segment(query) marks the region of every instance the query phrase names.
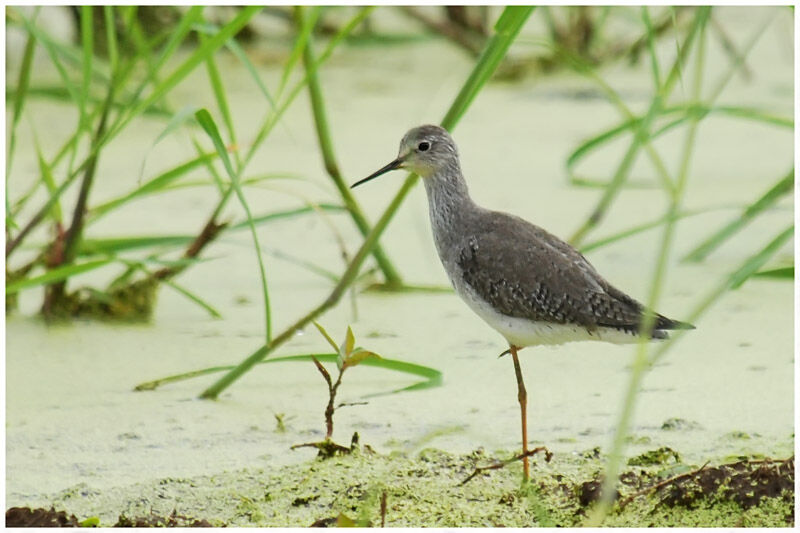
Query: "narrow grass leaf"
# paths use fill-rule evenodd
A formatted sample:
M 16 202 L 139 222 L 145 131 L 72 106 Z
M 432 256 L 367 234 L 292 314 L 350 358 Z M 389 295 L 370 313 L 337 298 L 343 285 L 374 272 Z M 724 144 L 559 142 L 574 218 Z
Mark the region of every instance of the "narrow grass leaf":
M 214 145 L 218 155 L 222 161 L 225 168 L 233 183 L 238 182 L 238 179 L 231 163 L 226 146 L 221 137 L 215 122 L 209 112 L 205 109 L 199 109 L 193 114 L 196 120 L 208 135 Z
M 329 127 L 321 84 L 317 70 L 314 66 L 316 62 L 313 39 L 310 35 L 303 51 L 303 61 L 308 80 L 307 87 L 311 102 L 312 111 L 318 139 L 326 171 L 334 183 L 338 192 L 348 209 L 350 215 L 362 236 L 366 237 L 371 229 L 371 225 L 367 219 L 349 187 L 343 177 L 336 159 L 331 132 Z M 392 286 L 402 286 L 402 278 L 388 257 L 379 242 L 373 250 L 373 255 L 383 274 L 386 284 Z M 297 5 L 294 9 L 295 20 L 298 25 L 303 26 L 305 17 L 305 8 Z M 342 242 L 341 247 L 343 256 L 347 256 Z
M 781 279 L 787 279 L 791 280 L 794 279 L 794 266 L 789 266 L 787 267 L 783 267 L 766 270 L 761 270 L 753 274 L 752 273 L 752 277 L 761 277 Z
M 171 280 L 165 279 L 160 281 L 172 288 L 187 298 L 207 311 L 213 318 L 220 319 L 222 318 L 222 314 L 215 308 L 196 294 Z
M 409 386 L 384 392 L 365 395 L 365 398 L 375 397 L 407 391 L 428 389 L 439 386 L 443 383 L 443 376 L 441 372 L 433 368 L 403 361 L 383 357 L 379 358 L 367 358 L 360 362 L 362 366 L 374 367 L 424 378 L 424 380 Z M 323 362 L 335 363 L 339 355 L 335 353 L 328 354 L 310 354 L 276 357 L 263 360 L 260 364 L 268 364 L 284 362 L 298 362 L 311 361 L 312 356 Z
M 260 224 L 266 222 L 280 220 L 306 214 L 312 214 L 316 212 L 315 207 L 302 207 L 302 208 L 291 209 L 283 211 L 272 212 L 264 215 L 256 216 L 252 219 L 255 224 Z M 325 204 L 318 204 L 316 208 L 326 211 L 337 212 L 345 212 L 345 207 L 340 205 L 323 203 Z M 249 227 L 249 221 L 246 220 L 230 226 L 230 230 L 237 230 Z
M 70 92 L 64 87 L 60 85 L 37 85 L 29 87 L 27 94 L 28 97 L 33 97 L 50 99 L 56 101 L 72 102 L 72 97 Z M 141 114 L 160 118 L 169 118 L 173 115 L 166 108 L 156 103 L 144 110 Z M 97 105 L 102 103 L 103 99 L 91 94 L 86 95 L 87 99 L 87 104 Z M 17 97 L 18 92 L 15 87 L 6 87 L 6 99 L 11 100 Z M 114 109 L 119 110 L 127 107 L 126 104 L 116 101 L 112 105 Z
M 169 135 L 192 118 L 197 111 L 197 107 L 193 105 L 186 105 L 173 115 L 165 127 L 152 143 L 145 153 L 143 157 L 138 179 L 141 180 L 144 174 L 146 164 L 149 157 L 155 147 L 160 142 Z
M 36 40 L 33 34 L 29 32 L 26 41 L 16 87 L 16 93 L 13 98 L 13 107 L 9 143 L 6 162 L 6 185 L 11 172 L 13 155 L 15 151 L 17 126 L 21 117 L 29 87 L 30 77 L 30 73 L 33 63 Z M 6 213 L 10 213 L 8 196 L 6 193 Z
M 50 270 L 42 275 L 13 282 L 6 286 L 6 294 L 12 294 L 24 289 L 57 282 L 64 280 L 70 277 L 96 269 L 115 261 L 112 257 L 78 264 L 73 263 Z
M 326 340 L 337 353 L 337 355 L 339 351 L 339 347 L 336 343 L 331 337 L 322 325 L 320 325 L 317 321 L 313 321 L 313 323 L 318 330 L 323 336 Z
M 222 78 L 217 67 L 214 54 L 209 54 L 205 61 L 207 73 L 218 108 L 221 114 L 228 134 L 229 144 L 232 145 L 235 156 L 238 161 L 238 151 L 235 130 Z M 201 43 L 208 39 L 201 33 L 199 32 Z
M 256 6 L 248 6 L 241 9 L 233 20 L 221 28 L 219 33 L 197 47 L 193 53 L 165 79 L 158 84 L 145 99 L 141 101 L 127 113 L 125 117 L 116 123 L 107 135 L 107 139 L 112 138 L 124 128 L 127 123 L 155 102 L 159 101 L 202 62 L 247 24 L 252 17 L 263 8 Z M 158 65 L 160 68 L 161 58 Z
M 793 236 L 793 226 L 789 226 L 774 238 L 761 250 L 748 258 L 734 271 L 723 279 L 702 298 L 685 319 L 691 323 L 696 323 L 709 308 L 730 290 L 735 289 L 751 277 L 755 276 L 759 269 L 775 255 Z M 659 344 L 648 363 L 650 366 L 655 365 L 688 330 L 676 330 L 667 340 Z
M 279 249 L 270 249 L 264 251 L 271 256 L 301 267 L 316 275 L 324 278 L 334 283 L 338 282 L 340 278 L 338 274 L 317 265 L 310 261 L 305 260 L 284 252 Z
M 201 155 L 164 172 L 132 191 L 95 207 L 90 210 L 90 222 L 94 221 L 111 211 L 132 200 L 139 197 L 158 193 L 166 191 L 177 180 L 183 177 L 193 170 L 219 157 L 216 152 Z
M 174 247 L 183 246 L 191 242 L 197 236 L 187 234 L 177 235 L 139 236 L 103 239 L 99 238 L 82 240 L 79 246 L 79 255 L 114 254 L 132 250 L 156 247 Z M 310 214 L 315 211 L 311 208 L 301 208 L 267 214 L 253 218 L 253 222 L 258 225 L 306 214 Z M 238 231 L 250 228 L 249 221 L 244 221 L 228 227 L 225 231 Z M 340 212 L 344 207 L 334 205 L 322 204 L 321 208 Z
M 276 108 L 275 102 L 257 70 L 235 38 L 231 38 L 225 43 L 225 47 L 239 59 L 239 61 L 243 64 L 261 92 L 267 100 L 274 112 Z M 217 26 L 207 22 L 195 25 L 195 30 L 211 35 L 215 34 L 220 30 Z
M 489 80 L 504 57 L 525 22 L 535 8 L 531 6 L 507 6 L 504 10 L 495 25 L 495 32 L 480 55 L 469 77 L 443 119 L 441 124 L 445 129 L 452 130 L 485 84 Z
M 39 167 L 41 179 L 44 182 L 49 194 L 52 196 L 56 193 L 57 189 L 50 165 L 47 162 L 42 153 L 39 141 L 38 136 L 34 136 L 34 141 Z M 50 216 L 54 222 L 61 223 L 62 219 L 62 212 L 60 203 L 57 199 L 53 204 L 49 211 Z
M 729 283 L 731 289 L 737 289 L 754 274 L 787 242 L 791 239 L 794 233 L 794 225 L 787 228 L 780 233 L 773 239 L 760 251 L 747 260 L 735 273 L 730 276 Z
M 641 9 L 642 17 L 646 33 L 651 66 L 653 75 L 654 87 L 656 92 L 661 85 L 660 70 L 657 55 L 655 49 L 655 32 L 650 18 L 649 11 L 647 6 L 642 6 Z
M 278 96 L 282 95 L 291 73 L 302 56 L 303 51 L 307 45 L 309 37 L 312 31 L 315 26 L 321 10 L 320 6 L 315 6 L 309 9 L 309 14 L 305 17 L 303 25 L 298 29 L 296 38 L 289 57 L 285 63 L 278 91 Z
M 79 104 L 79 111 L 82 123 L 88 126 L 86 105 L 89 98 L 91 87 L 94 49 L 93 11 L 94 7 L 90 5 L 85 5 L 81 7 L 80 17 L 82 54 L 82 77 L 81 98 Z
M 112 77 L 115 76 L 117 72 L 119 59 L 118 54 L 117 35 L 115 15 L 114 10 L 114 6 L 106 5 L 103 8 L 105 23 L 107 47 L 107 51 Z
M 793 128 L 795 122 L 789 117 L 778 116 L 755 108 L 736 106 L 711 106 L 690 103 L 684 105 L 668 107 L 663 109 L 658 113 L 660 118 L 678 115 L 678 117 L 661 126 L 650 135 L 650 141 L 657 138 L 697 116 L 715 115 L 730 116 L 787 128 Z M 609 142 L 626 133 L 634 134 L 641 122 L 642 117 L 635 117 L 626 120 L 615 126 L 603 131 L 580 144 L 567 158 L 566 166 L 570 181 L 575 185 L 579 182 L 607 186 L 607 182 L 579 176 L 575 171 L 575 166 L 590 153 L 605 146 Z
M 195 117 L 211 139 L 228 173 L 235 191 L 246 214 L 254 243 L 260 273 L 264 303 L 266 343 L 270 343 L 272 336 L 272 329 L 270 301 L 265 267 L 253 217 L 239 182 L 239 177 L 233 168 L 215 122 L 207 110 L 201 109 L 195 113 Z
M 268 102 L 273 111 L 276 109 L 276 105 L 269 91 L 260 76 L 257 70 L 250 60 L 247 55 L 235 39 L 229 39 L 226 43 L 226 47 L 234 54 L 245 67 Z
M 579 250 L 583 253 L 587 253 L 591 251 L 617 242 L 663 225 L 671 218 L 676 221 L 685 218 L 707 213 L 716 210 L 716 208 L 703 208 L 705 209 L 687 210 L 672 216 L 669 212 L 653 220 L 642 224 L 638 224 L 630 228 L 611 235 L 580 246 Z
M 703 260 L 711 253 L 718 248 L 732 236 L 744 227 L 758 215 L 773 205 L 780 199 L 793 191 L 794 187 L 794 169 L 792 169 L 752 204 L 745 209 L 742 213 L 689 252 L 682 260 L 692 262 L 699 262 Z
M 55 67 L 61 79 L 63 85 L 67 90 L 70 95 L 70 100 L 78 105 L 81 99 L 80 91 L 70 77 L 59 57 L 59 51 L 60 45 L 53 42 L 51 38 L 44 32 L 39 30 L 36 24 L 23 15 L 22 19 L 28 32 L 36 37 L 37 41 L 43 45 L 51 61 Z

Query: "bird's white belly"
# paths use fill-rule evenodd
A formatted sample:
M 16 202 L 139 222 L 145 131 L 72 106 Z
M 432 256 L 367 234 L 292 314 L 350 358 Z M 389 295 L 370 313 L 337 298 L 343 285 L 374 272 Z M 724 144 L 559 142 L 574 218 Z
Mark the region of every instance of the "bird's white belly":
M 501 334 L 511 344 L 517 347 L 522 347 L 540 345 L 556 345 L 568 342 L 589 340 L 602 341 L 620 344 L 637 343 L 639 336 L 612 328 L 601 327 L 591 332 L 581 325 L 553 323 L 506 316 L 496 311 L 484 300 L 477 295 L 469 286 L 458 284 L 456 291 L 472 310 L 493 328 Z

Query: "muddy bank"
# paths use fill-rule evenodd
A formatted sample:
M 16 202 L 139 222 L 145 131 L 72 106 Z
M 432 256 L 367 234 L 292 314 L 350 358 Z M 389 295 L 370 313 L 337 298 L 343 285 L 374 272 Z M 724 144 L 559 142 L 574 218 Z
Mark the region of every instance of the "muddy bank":
M 531 484 L 520 487 L 521 465 L 515 462 L 501 469 L 482 472 L 465 483 L 476 468 L 510 457 L 510 453 L 488 453 L 480 449 L 459 456 L 430 447 L 412 456 L 401 453 L 383 455 L 364 449 L 353 454 L 272 469 L 247 469 L 191 478 L 168 478 L 99 491 L 83 483 L 32 504 L 63 511 L 77 521 L 108 525 L 131 523 L 168 525 L 171 516 L 174 524 L 205 523 L 221 526 L 305 526 L 382 525 L 394 527 L 479 527 L 580 526 L 599 496 L 600 476 L 606 459 L 595 450 L 569 454 L 554 454 L 548 462 L 542 453 L 534 459 Z M 794 457 L 781 460 L 745 458 L 733 462 L 698 465 L 684 463 L 678 450 L 656 448 L 630 459 L 621 479 L 617 504 L 605 523 L 610 526 L 656 526 L 757 527 L 794 525 Z

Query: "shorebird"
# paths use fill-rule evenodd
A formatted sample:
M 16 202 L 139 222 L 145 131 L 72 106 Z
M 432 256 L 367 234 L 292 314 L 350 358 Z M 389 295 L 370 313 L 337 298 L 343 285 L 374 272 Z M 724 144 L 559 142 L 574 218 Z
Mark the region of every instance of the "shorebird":
M 513 361 L 518 387 L 518 399 L 521 410 L 523 479 L 529 479 L 527 424 L 527 396 L 517 351 L 528 346 L 561 344 L 570 341 L 592 340 L 616 343 L 636 343 L 642 335 L 652 339 L 666 339 L 668 330 L 694 328 L 694 326 L 653 313 L 650 332 L 643 332 L 641 327 L 646 311 L 643 305 L 606 281 L 580 252 L 547 231 L 516 216 L 479 207 L 471 198 L 461 170 L 456 144 L 446 130 L 433 124 L 410 129 L 401 140 L 398 157 L 382 168 L 351 186 L 356 187 L 394 169 L 408 169 L 421 177 L 426 190 L 435 245 L 444 268 L 456 292 L 473 311 L 506 339 Z

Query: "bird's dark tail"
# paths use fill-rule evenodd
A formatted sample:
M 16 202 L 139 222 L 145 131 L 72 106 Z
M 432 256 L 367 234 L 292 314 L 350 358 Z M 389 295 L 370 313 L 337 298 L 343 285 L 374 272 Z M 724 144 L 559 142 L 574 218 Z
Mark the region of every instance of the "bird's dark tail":
M 687 330 L 696 329 L 696 327 L 689 323 L 670 319 L 659 314 L 656 317 L 654 328 L 656 330 Z

